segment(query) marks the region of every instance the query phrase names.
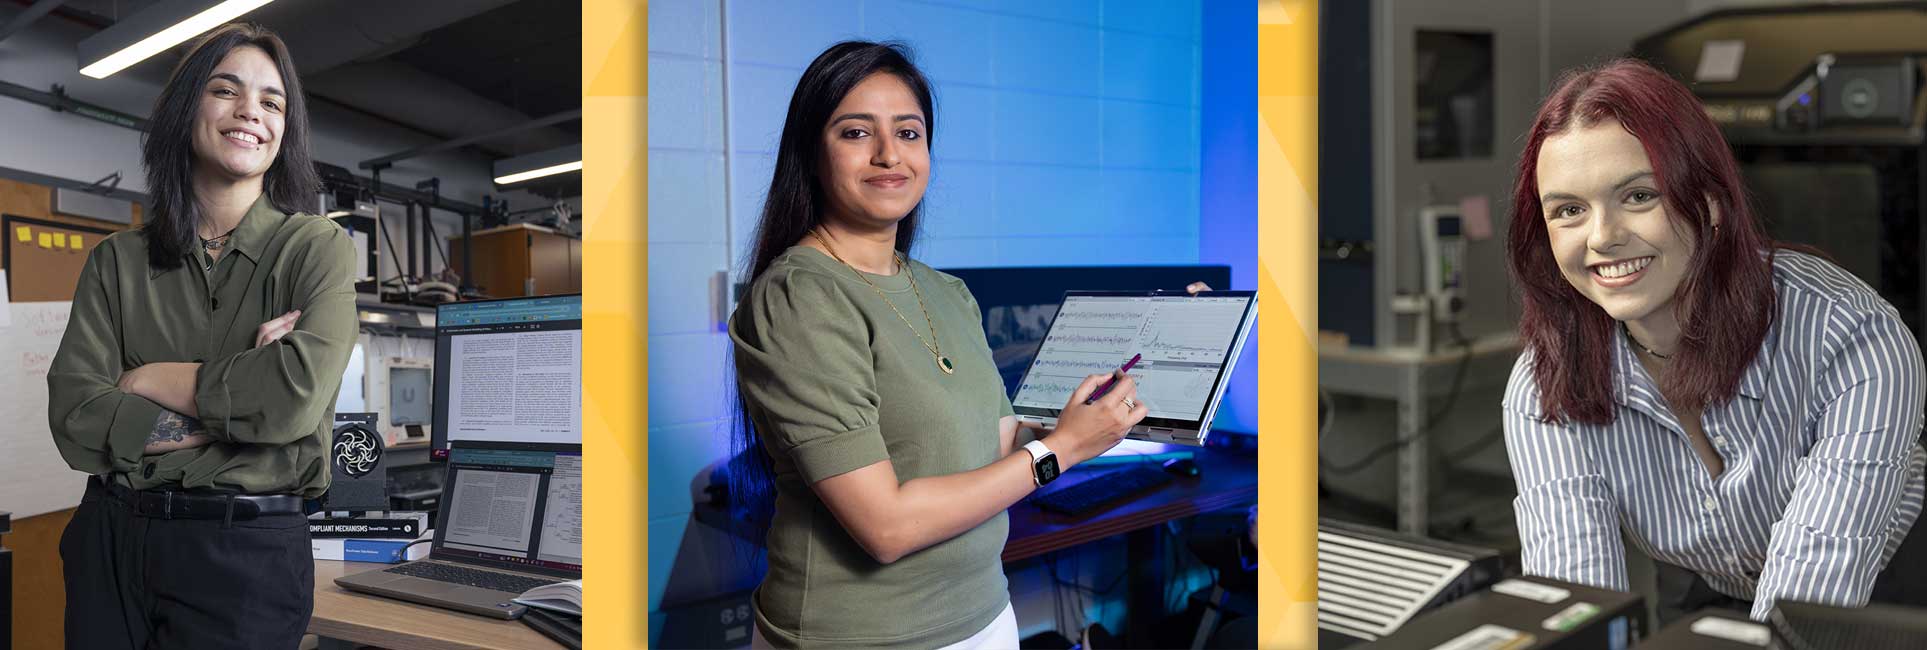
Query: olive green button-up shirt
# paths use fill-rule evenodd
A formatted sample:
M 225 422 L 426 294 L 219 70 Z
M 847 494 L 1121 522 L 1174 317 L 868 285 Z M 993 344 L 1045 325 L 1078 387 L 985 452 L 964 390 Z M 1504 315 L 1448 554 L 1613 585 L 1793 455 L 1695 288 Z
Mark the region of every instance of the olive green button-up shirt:
M 70 320 L 49 373 L 51 430 L 60 453 L 74 469 L 96 475 L 119 474 L 136 489 L 170 486 L 318 496 L 328 488 L 330 472 L 326 454 L 340 379 L 359 333 L 352 278 L 354 251 L 346 231 L 326 218 L 306 214 L 286 215 L 262 196 L 233 232 L 226 252 L 210 265 L 205 252 L 195 249 L 173 270 L 150 266 L 145 236 L 136 230 L 109 236 L 91 252 L 76 288 Z M 215 443 L 146 457 L 142 449 L 164 408 L 147 399 L 122 392 L 116 385 L 126 370 L 157 362 L 200 362 L 195 397 L 201 423 Z M 303 312 L 293 331 L 266 346 L 254 347 L 258 325 L 295 309 Z

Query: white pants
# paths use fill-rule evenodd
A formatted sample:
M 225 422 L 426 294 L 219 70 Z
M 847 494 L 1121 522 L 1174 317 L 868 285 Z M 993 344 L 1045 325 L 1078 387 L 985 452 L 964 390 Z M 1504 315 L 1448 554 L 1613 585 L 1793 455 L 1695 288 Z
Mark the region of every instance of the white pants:
M 943 647 L 939 650 L 1017 650 L 1019 646 L 1019 631 L 1012 604 L 1008 604 L 995 620 L 968 638 Z M 761 635 L 759 626 L 751 625 L 752 633 L 751 646 L 752 650 L 772 650 L 773 646 Z

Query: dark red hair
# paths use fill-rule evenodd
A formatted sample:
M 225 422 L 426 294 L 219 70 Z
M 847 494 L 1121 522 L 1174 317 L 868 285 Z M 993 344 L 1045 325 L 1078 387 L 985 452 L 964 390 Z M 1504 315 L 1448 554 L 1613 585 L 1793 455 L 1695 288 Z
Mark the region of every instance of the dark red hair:
M 1696 244 L 1673 304 L 1682 333 L 1660 387 L 1674 409 L 1697 409 L 1730 401 L 1771 325 L 1776 306 L 1769 255 L 1774 246 L 1748 202 L 1737 162 L 1720 132 L 1687 86 L 1641 61 L 1622 59 L 1564 73 L 1538 112 L 1518 164 L 1507 245 L 1511 275 L 1523 294 L 1521 336 L 1537 362 L 1532 369 L 1545 418 L 1602 424 L 1613 421 L 1613 352 L 1616 321 L 1564 279 L 1551 251 L 1536 176 L 1538 156 L 1545 139 L 1576 127 L 1616 121 L 1640 141 L 1654 171 L 1663 204 L 1676 229 Z M 1717 206 L 1720 218 L 1716 228 L 1708 201 Z

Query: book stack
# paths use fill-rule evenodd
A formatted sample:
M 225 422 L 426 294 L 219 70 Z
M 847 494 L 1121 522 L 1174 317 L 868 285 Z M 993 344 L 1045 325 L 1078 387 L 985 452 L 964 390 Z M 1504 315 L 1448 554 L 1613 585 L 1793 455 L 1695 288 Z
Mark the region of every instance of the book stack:
M 424 558 L 428 555 L 434 532 L 428 528 L 428 514 L 417 512 L 391 512 L 372 517 L 324 517 L 318 515 L 310 518 L 311 549 L 314 559 L 390 563 L 397 563 Z
M 537 587 L 522 594 L 513 602 L 530 607 L 521 619 L 526 624 L 568 648 L 579 650 L 581 646 L 582 606 L 582 580 L 574 580 Z

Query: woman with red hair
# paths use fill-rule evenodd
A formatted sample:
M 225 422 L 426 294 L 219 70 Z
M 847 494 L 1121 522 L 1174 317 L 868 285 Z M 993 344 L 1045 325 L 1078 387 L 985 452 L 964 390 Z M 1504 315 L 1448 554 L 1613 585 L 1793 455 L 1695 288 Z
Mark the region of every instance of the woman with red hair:
M 1565 74 L 1539 110 L 1517 169 L 1508 240 L 1510 270 L 1523 295 L 1521 333 L 1527 351 L 1517 361 L 1504 401 L 1507 447 L 1520 494 L 1515 502 L 1526 573 L 1627 591 L 1623 534 L 1657 562 L 1661 621 L 1704 607 L 1736 608 L 1762 620 L 1779 599 L 1856 607 L 1876 601 L 1927 604 L 1927 533 L 1908 536 L 1922 508 L 1927 452 L 1920 447 L 1924 371 L 1920 348 L 1895 310 L 1862 281 L 1821 258 L 1774 243 L 1748 203 L 1736 160 L 1714 124 L 1686 86 L 1642 62 L 1622 60 Z

